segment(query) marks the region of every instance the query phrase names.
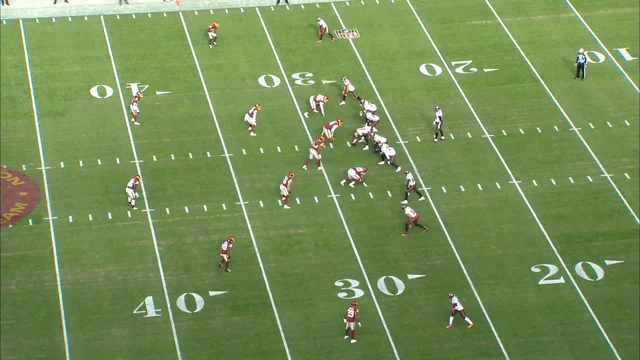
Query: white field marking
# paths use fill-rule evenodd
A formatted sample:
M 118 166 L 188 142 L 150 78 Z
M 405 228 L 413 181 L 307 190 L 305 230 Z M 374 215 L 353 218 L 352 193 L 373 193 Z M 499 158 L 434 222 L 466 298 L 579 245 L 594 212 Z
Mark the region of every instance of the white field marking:
M 130 219 L 132 216 L 131 211 L 127 211 L 127 214 Z
M 315 196 L 314 195 L 314 199 L 317 204 L 319 201 L 317 197 Z
M 574 13 L 582 23 L 592 36 L 599 44 L 609 57 L 615 64 L 619 70 L 623 73 L 624 76 L 631 85 L 635 88 L 636 92 L 640 92 L 640 90 L 636 84 L 633 81 L 611 53 L 604 44 L 594 32 L 572 4 L 570 0 L 565 0 Z
M 465 192 L 465 190 L 463 186 L 461 185 L 460 184 L 460 188 L 462 192 Z
M 93 218 L 91 214 L 90 213 L 88 217 L 90 222 L 91 220 L 92 222 Z
M 501 189 L 501 187 L 499 183 L 496 183 L 497 188 L 500 189 Z
M 151 14 L 149 13 L 148 12 L 148 17 L 151 18 Z M 197 14 L 196 13 L 196 15 L 197 15 Z
M 361 0 L 361 4 L 364 5 L 365 5 L 364 0 Z
M 492 134 L 488 134 L 490 135 L 482 135 L 482 137 L 491 137 L 495 136 Z
M 137 18 L 136 17 L 135 14 L 132 14 L 133 19 Z
M 574 184 L 574 179 L 573 181 L 572 177 L 570 177 L 568 178 L 571 183 Z
M 175 160 L 175 158 L 174 154 L 171 154 L 171 159 L 174 160 Z
M 302 4 L 301 3 L 301 8 L 304 9 L 304 5 Z
M 272 11 L 274 11 L 274 7 L 272 6 L 270 7 Z
M 624 263 L 624 261 L 610 260 L 605 260 L 605 265 L 608 265 L 606 266 L 617 264 Z
M 165 209 L 167 214 L 170 214 L 170 210 L 171 209 L 167 208 Z
M 442 187 L 443 192 L 446 193 L 446 188 L 444 187 Z
M 116 158 L 116 163 L 119 164 L 120 164 L 120 159 L 118 158 Z
M 287 4 L 286 9 L 289 10 L 289 6 Z
M 54 22 L 55 24 L 56 20 L 55 18 L 54 18 L 52 18 L 52 22 Z
M 207 153 L 207 157 L 209 157 L 210 159 L 211 155 L 209 151 L 208 150 Z
M 119 20 L 120 19 L 119 15 L 116 15 L 117 19 Z
M 559 131 L 558 127 L 554 125 L 554 127 L 555 131 Z
M 193 157 L 192 153 L 188 153 L 189 158 L 192 159 L 193 159 Z
M 317 2 L 316 5 L 318 9 L 320 6 Z
M 74 222 L 73 221 L 73 216 L 69 216 L 69 218 L 68 218 L 70 223 Z
M 356 245 L 337 198 L 338 194 L 335 194 L 333 187 L 324 167 L 322 172 L 330 192 L 339 215 L 345 231 L 367 286 L 370 295 L 389 341 L 396 359 L 400 359 L 399 355 L 397 351 L 389 329 L 386 322 L 379 303 L 377 297 L 358 251 Z M 305 129 L 309 142 L 313 141 L 311 134 L 302 114 L 299 104 L 293 92 L 293 90 L 283 66 L 261 14 L 259 8 L 255 8 L 261 23 L 273 53 L 288 89 L 289 93 L 298 113 L 300 121 Z M 335 10 L 333 3 L 332 6 Z
M 226 10 L 225 8 L 225 13 L 229 14 L 227 13 L 229 13 L 227 8 Z
M 612 127 L 611 123 L 607 121 L 608 128 L 609 126 L 611 128 Z
M 395 143 L 400 144 L 408 143 L 408 141 L 399 141 Z
M 102 165 L 102 163 L 100 159 L 97 160 L 98 165 Z
M 477 186 L 479 190 L 483 190 L 482 186 L 479 184 L 477 184 Z
M 352 192 L 350 195 L 353 201 L 354 199 L 355 201 L 355 196 Z
M 626 173 L 624 173 L 624 176 L 628 179 L 630 179 L 630 176 Z
M 376 4 L 379 4 L 379 0 L 376 0 Z
M 508 134 L 504 131 L 506 130 L 502 130 L 503 135 L 505 136 Z
M 417 141 L 420 142 L 421 142 L 420 138 L 416 136 Z
M 387 191 L 388 196 L 391 197 L 392 197 L 392 195 L 390 191 Z
M 330 143 L 330 148 L 334 148 L 334 147 L 333 143 Z
M 594 125 L 591 123 L 589 123 L 590 128 L 594 129 Z
M 210 10 L 210 14 L 213 14 L 213 10 Z
M 538 185 L 536 181 L 534 180 L 532 180 L 533 185 L 537 187 Z
M 298 204 L 299 206 L 300 202 L 299 198 L 297 198 L 295 199 L 297 204 Z
M 624 121 L 626 125 L 626 126 L 630 126 L 630 123 L 626 120 L 624 120 Z
M 263 148 L 260 148 L 260 153 L 263 154 L 264 154 L 264 152 Z
M 350 6 L 349 2 L 347 0 L 346 5 L 349 6 Z
M 444 223 L 428 191 L 427 190 L 426 196 L 443 231 L 460 266 L 485 316 L 490 327 L 506 358 L 508 359 L 508 356 L 500 338 L 488 314 L 468 272 L 462 261 Z M 397 138 L 401 140 L 401 136 L 372 79 L 361 57 L 352 40 L 348 40 L 358 59 L 376 95 L 380 101 L 380 104 L 384 110 L 396 134 Z M 408 150 L 404 144 L 402 144 L 404 150 L 414 170 L 414 174 L 418 177 L 422 187 L 426 187 Z M 426 34 L 428 34 L 424 25 L 417 14 L 411 3 L 407 0 L 407 2 Z M 346 28 L 333 2 L 331 5 L 343 28 Z M 492 143 L 492 138 L 488 138 Z M 450 72 L 448 65 L 447 70 Z
M 19 21 L 27 74 L 35 126 L 40 160 L 42 171 L 47 212 L 54 264 L 60 312 L 60 317 L 66 360 L 70 360 L 70 352 L 66 319 L 66 315 L 60 270 L 55 232 L 53 221 L 51 202 L 47 174 L 45 167 L 44 151 L 43 147 L 38 114 L 36 102 L 34 86 L 26 37 L 23 20 L 21 18 Z
M 30 226 L 33 225 L 33 219 L 29 219 L 29 224 Z
M 108 219 L 111 220 L 112 218 L 112 213 L 110 212 L 108 212 Z
M 207 205 L 203 205 L 203 209 L 206 213 L 208 210 L 208 209 Z
M 244 155 L 246 155 L 246 153 L 245 149 L 242 149 L 243 156 Z
M 280 154 L 281 150 L 281 149 L 278 145 L 277 150 Z
M 180 347 L 176 328 L 172 310 L 172 305 L 170 300 L 163 267 L 153 221 L 151 215 L 151 211 L 146 213 L 155 253 L 164 295 L 166 307 L 168 313 L 176 352 L 178 360 L 182 359 Z M 122 90 L 110 41 L 105 21 L 104 16 L 100 16 L 105 39 L 118 91 L 119 98 L 125 124 L 127 130 L 134 159 L 135 161 L 139 160 L 132 132 L 129 123 L 128 113 L 123 96 Z M 146 209 L 150 209 L 148 201 L 148 196 L 145 189 L 145 181 L 140 182 L 144 203 Z M 144 179 L 141 169 L 140 162 L 135 162 L 137 173 Z M 130 210 L 128 212 L 129 217 L 131 217 Z
M 513 181 L 509 181 L 509 183 L 517 184 L 522 182 L 523 181 L 515 180 L 511 180 Z
M 374 195 L 370 192 L 369 191 L 369 195 L 372 200 L 374 197 Z
M 550 179 L 552 184 L 555 185 L 556 185 L 556 183 L 554 179 L 552 179 L 554 178 Z
M 282 206 L 283 205 L 281 200 L 278 200 L 279 207 L 280 206 Z
M 154 162 L 158 160 L 157 159 L 156 155 L 153 155 L 153 160 Z
M 168 17 L 167 16 L 166 12 L 163 13 L 164 17 Z
M 36 23 L 39 23 L 39 19 L 37 17 L 36 19 Z
M 280 319 L 273 294 L 271 290 L 264 265 L 262 261 L 258 246 L 248 214 L 245 204 L 241 204 L 241 206 L 246 223 L 253 245 L 267 291 L 274 314 L 286 355 L 288 360 L 291 360 L 291 356 Z M 215 113 L 208 89 L 203 76 L 196 53 L 194 49 L 188 29 L 181 11 L 179 13 L 180 17 L 193 59 L 196 68 L 209 106 L 210 111 L 220 139 L 225 155 L 229 154 L 217 117 Z M 244 202 L 243 198 L 233 166 L 231 162 L 230 156 L 226 156 L 228 165 L 235 187 L 239 201 Z
M 27 168 L 25 164 L 23 164 L 22 167 L 23 170 L 26 170 Z
M 542 132 L 540 128 L 539 127 L 536 128 L 539 134 L 540 133 Z
M 189 211 L 188 207 L 185 206 L 184 209 L 187 214 L 189 213 Z
M 485 1 L 504 30 L 527 63 L 532 71 L 569 124 L 575 129 L 575 125 L 553 94 L 532 64 L 526 55 L 492 6 L 488 0 Z M 595 315 L 583 294 L 575 282 L 573 276 L 567 269 L 564 263 L 562 263 L 570 277 L 584 302 L 610 347 L 616 356 L 619 356 L 615 347 L 609 338 L 604 329 Z M 626 199 L 612 179 L 608 178 L 609 183 L 634 219 L 636 224 L 640 224 L 640 220 Z M 600 169 L 602 173 L 608 173 L 580 132 L 576 131 L 576 134 L 582 142 L 594 161 Z M 603 47 L 613 61 L 619 66 L 615 59 L 604 46 Z M 633 84 L 636 90 L 638 90 L 637 86 Z M 555 246 L 551 245 L 555 250 Z M 579 14 L 575 13 L 581 18 Z
M 520 133 L 524 135 L 524 131 L 521 129 L 519 129 Z
M 472 136 L 468 131 L 467 133 L 468 137 L 471 138 L 472 138 Z
M 242 8 L 240 8 L 241 12 L 244 13 L 244 9 Z
M 259 201 L 260 207 L 264 207 L 264 205 L 262 201 L 261 200 Z
M 222 205 L 223 210 L 227 210 L 226 206 L 227 205 L 223 204 Z
M 83 167 L 83 162 L 81 159 L 79 162 L 79 166 Z
M 592 178 L 589 176 L 587 176 L 587 179 L 590 181 L 588 182 L 593 182 Z
M 70 17 L 68 17 L 69 22 L 73 21 L 72 20 L 72 18 Z
M 455 139 L 453 134 L 450 134 L 450 138 L 453 139 Z
M 195 15 L 197 16 L 198 15 L 198 11 L 194 11 Z

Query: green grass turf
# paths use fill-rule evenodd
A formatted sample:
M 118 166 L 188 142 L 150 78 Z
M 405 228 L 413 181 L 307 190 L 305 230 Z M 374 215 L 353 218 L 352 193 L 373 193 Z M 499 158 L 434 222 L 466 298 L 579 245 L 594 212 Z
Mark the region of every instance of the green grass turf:
M 454 75 L 474 111 L 464 100 L 406 1 L 336 3 L 335 8 L 347 28 L 357 28 L 362 37 L 354 41 L 367 73 L 347 40 L 315 44 L 315 17 L 322 16 L 334 30 L 342 27 L 331 4 L 259 9 L 281 64 L 277 61 L 255 8 L 182 14 L 199 63 L 197 68 L 179 13 L 104 17 L 117 74 L 116 80 L 100 17 L 24 21 L 52 208 L 70 354 L 77 359 L 177 359 L 176 341 L 183 359 L 283 359 L 327 359 L 345 358 L 392 359 L 417 359 L 505 358 L 523 359 L 616 358 L 594 319 L 595 315 L 621 358 L 638 358 L 638 225 L 602 172 L 484 2 L 466 0 L 453 3 L 411 2 L 452 71 L 466 60 L 476 73 Z M 564 2 L 517 3 L 497 0 L 491 2 L 552 93 L 614 181 L 634 213 L 638 215 L 638 95 L 610 59 L 590 65 L 587 82 L 572 80 L 576 48 L 603 51 Z M 2 230 L 2 329 L 1 358 L 65 358 L 46 201 L 17 225 Z M 23 171 L 44 186 L 19 22 L 12 19 L 2 26 L 2 165 Z M 397 162 L 430 187 L 428 202 L 409 200 L 431 231 L 401 238 L 403 178 L 371 153 L 347 147 L 352 131 L 362 123 L 354 99 L 339 107 L 340 87 L 336 82 L 346 74 L 362 96 L 378 104 L 379 130 L 397 148 Z M 638 5 L 629 1 L 589 2 L 574 4 L 637 85 L 637 61 L 626 62 L 614 48 L 626 47 L 637 57 Z M 319 135 L 322 124 L 339 116 L 345 121 L 332 146 L 322 152 L 327 178 L 311 164 L 308 171 L 301 170 L 311 137 Z M 342 313 L 354 291 L 340 289 L 354 279 L 365 293 L 358 298 L 363 325 L 353 345 L 342 339 Z M 128 214 L 123 192 L 125 182 L 139 170 L 145 187 L 135 212 Z M 125 112 L 133 84 L 148 85 L 141 103 L 140 127 L 130 127 Z M 460 317 L 448 331 L 448 292 L 456 292 L 476 326 L 469 331 Z M 308 97 L 319 92 L 330 96 L 325 120 L 318 113 L 303 121 L 297 109 L 306 110 Z M 368 187 L 344 188 L 338 184 L 351 166 L 369 166 Z M 236 236 L 229 275 L 217 268 L 219 245 L 229 233 Z M 444 108 L 447 141 L 430 143 L 433 105 Z M 290 211 L 280 208 L 277 186 L 287 172 L 295 170 Z M 592 282 L 577 275 L 575 265 L 586 260 L 604 269 L 605 278 Z M 262 103 L 256 137 L 249 137 L 242 115 L 256 102 Z M 563 284 L 538 285 L 548 270 L 531 271 L 536 264 L 557 265 Z M 221 22 L 219 47 L 208 49 L 204 30 L 213 19 Z M 146 317 L 133 311 L 150 296 L 160 316 Z M 88 91 L 97 84 L 115 89 L 111 97 L 96 100 Z M 425 63 L 439 65 L 443 74 L 427 77 L 418 71 Z M 278 77 L 280 85 L 268 89 L 257 83 L 262 74 Z M 519 182 L 522 193 L 514 186 L 505 164 Z M 492 136 L 495 149 L 485 137 L 479 121 Z M 589 278 L 597 277 L 589 264 L 582 264 Z M 279 67 L 290 77 L 291 93 Z M 607 267 L 605 259 L 625 262 Z M 205 306 L 193 313 L 201 296 Z M 473 280 L 478 300 L 465 275 Z M 228 291 L 210 298 L 209 291 Z M 153 211 L 147 215 L 144 197 Z M 427 276 L 409 280 L 408 274 Z

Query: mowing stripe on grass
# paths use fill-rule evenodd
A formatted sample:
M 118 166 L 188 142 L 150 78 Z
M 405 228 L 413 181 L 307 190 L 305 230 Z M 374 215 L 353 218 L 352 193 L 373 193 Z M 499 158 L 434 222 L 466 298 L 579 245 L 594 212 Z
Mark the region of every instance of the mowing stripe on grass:
M 492 331 L 506 359 L 510 359 L 503 344 L 473 283 L 459 255 L 456 247 L 441 217 L 429 192 L 427 190 L 426 196 L 442 229 L 459 264 L 471 288 Z M 388 119 L 398 139 L 402 142 L 402 138 L 393 120 L 391 115 L 386 107 L 359 53 L 352 40 L 348 40 L 364 71 Z M 420 182 L 421 187 L 425 188 L 426 186 L 405 144 L 401 143 L 402 146 L 413 169 L 415 174 Z M 331 5 L 342 27 L 347 28 L 339 14 L 333 2 Z M 443 186 L 444 193 L 446 191 Z M 490 137 L 487 138 L 492 141 Z
M 530 61 L 502 20 L 488 0 L 484 0 L 510 39 L 539 81 L 550 97 L 572 128 L 576 129 L 573 122 L 553 94 Z M 640 224 L 640 220 L 626 199 L 611 178 L 607 179 L 623 203 L 636 222 L 636 224 Z M 582 135 L 579 131 L 574 131 L 604 175 L 608 173 Z M 611 59 L 615 60 L 605 48 Z M 614 351 L 613 344 L 610 344 Z M 604 333 L 604 329 L 602 329 L 603 335 Z
M 104 17 L 100 16 L 106 44 L 109 55 L 121 105 L 133 155 L 137 173 L 144 179 L 141 169 L 140 163 L 138 160 L 138 156 L 131 129 L 129 123 L 128 113 L 125 101 L 123 97 L 122 90 L 110 41 Z M 156 257 L 168 313 L 174 342 L 177 356 L 179 360 L 183 359 L 182 358 L 178 337 L 172 310 L 172 304 L 169 298 L 168 290 L 165 277 L 157 239 L 150 211 L 146 212 Z M 143 199 L 146 209 L 150 209 L 143 179 L 140 183 L 143 195 Z M 128 212 L 130 218 L 132 213 Z
M 179 12 L 180 17 L 189 47 L 198 73 L 205 97 L 206 97 L 213 120 L 219 136 L 220 140 L 235 187 L 237 194 L 250 235 L 258 261 L 271 304 L 287 358 L 290 360 L 291 356 L 275 302 L 266 273 L 248 214 L 239 185 L 223 135 L 216 115 L 213 106 L 208 88 L 204 79 L 200 65 L 184 18 L 182 12 Z
M 558 251 L 546 230 L 529 201 L 504 158 L 492 139 L 488 138 L 489 142 L 497 155 L 522 198 L 534 219 L 563 268 L 570 279 L 576 291 L 581 298 L 588 311 L 612 349 L 615 354 L 619 358 L 617 351 L 611 342 L 586 298 L 579 287 L 561 255 Z M 461 87 L 448 64 L 413 7 L 410 0 L 406 0 L 436 53 L 442 62 L 444 67 L 454 83 L 477 122 L 484 132 L 487 133 L 486 129 L 475 110 L 469 101 L 465 93 Z M 484 0 L 488 5 L 506 31 L 506 28 L 487 0 Z M 531 63 L 525 58 L 533 70 Z
M 570 0 L 564 0 L 567 4 L 572 10 L 577 17 L 592 36 L 598 43 L 601 47 L 607 54 L 627 80 L 634 88 L 636 92 L 640 92 L 640 90 L 638 87 L 622 67 L 604 44 L 590 27 L 584 19 L 573 5 Z
M 66 320 L 66 316 L 60 271 L 56 239 L 52 212 L 51 201 L 45 163 L 44 153 L 37 109 L 35 92 L 26 37 L 23 21 L 19 19 L 24 54 L 27 73 L 35 127 L 44 186 L 46 203 L 53 256 L 59 305 L 64 346 L 66 359 L 70 360 L 70 353 Z
M 322 172 L 328 187 L 331 193 L 328 197 L 332 197 L 355 256 L 367 285 L 370 295 L 373 301 L 396 359 L 401 360 L 388 327 L 376 296 L 363 263 L 361 259 L 354 240 L 339 203 L 337 199 L 339 195 L 335 194 L 333 187 L 324 166 Z M 296 108 L 302 124 L 307 134 L 308 139 L 312 142 L 313 138 L 305 121 L 301 110 L 281 61 L 260 11 L 256 6 L 257 13 L 276 61 L 278 65 L 288 89 L 289 93 Z

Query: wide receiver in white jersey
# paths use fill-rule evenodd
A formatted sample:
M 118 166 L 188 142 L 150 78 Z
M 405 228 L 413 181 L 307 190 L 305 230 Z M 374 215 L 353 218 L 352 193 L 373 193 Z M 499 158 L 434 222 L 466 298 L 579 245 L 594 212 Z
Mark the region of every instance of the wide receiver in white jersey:
M 346 76 L 343 76 L 341 80 L 343 84 L 343 88 L 342 93 L 343 98 L 339 105 L 344 105 L 347 97 L 350 93 L 359 101 L 363 100 L 358 96 L 355 87 L 349 80 Z
M 413 175 L 410 171 L 406 170 L 405 171 L 406 187 L 405 192 L 405 196 L 404 201 L 401 202 L 401 204 L 407 204 L 408 202 L 408 197 L 409 193 L 413 191 L 414 192 L 420 196 L 419 201 L 421 201 L 425 200 L 425 198 L 421 192 L 416 188 L 416 183 Z
M 377 163 L 380 165 L 384 165 L 385 161 L 390 165 L 396 168 L 396 172 L 400 172 L 402 169 L 395 163 L 395 159 L 396 151 L 392 147 L 387 144 L 382 144 L 381 149 L 381 160 L 383 160 Z
M 442 128 L 443 124 L 443 116 L 441 108 L 439 106 L 435 106 L 434 110 L 435 114 L 435 119 L 433 123 L 435 130 L 433 142 L 438 142 L 438 135 L 440 135 L 440 140 L 444 140 L 446 139 L 443 132 Z
M 141 179 L 140 175 L 136 175 L 131 179 L 129 180 L 127 184 L 125 189 L 128 200 L 128 202 L 132 210 L 136 210 L 137 208 L 135 206 L 136 199 L 139 195 L 136 191 L 137 186 L 141 180 Z
M 446 328 L 450 328 L 453 326 L 454 314 L 459 314 L 469 325 L 466 327 L 470 328 L 474 327 L 474 323 L 467 317 L 464 311 L 464 308 L 457 297 L 452 292 L 447 295 L 451 302 L 452 306 L 452 311 L 450 315 L 449 322 Z
M 257 103 L 245 114 L 244 119 L 244 121 L 248 123 L 249 125 L 250 136 L 256 136 L 255 129 L 256 128 L 257 114 L 261 109 L 261 104 Z
M 328 102 L 328 96 L 320 94 L 317 94 L 310 97 L 309 100 L 310 109 L 306 112 L 303 114 L 305 118 L 309 118 L 309 113 L 317 113 L 319 108 L 321 112 L 323 117 L 325 116 L 324 109 L 324 104 Z
M 329 31 L 327 23 L 320 17 L 318 17 L 316 21 L 319 27 L 318 32 L 319 38 L 318 43 L 322 43 L 323 35 L 327 35 L 334 41 L 336 40 L 333 34 Z

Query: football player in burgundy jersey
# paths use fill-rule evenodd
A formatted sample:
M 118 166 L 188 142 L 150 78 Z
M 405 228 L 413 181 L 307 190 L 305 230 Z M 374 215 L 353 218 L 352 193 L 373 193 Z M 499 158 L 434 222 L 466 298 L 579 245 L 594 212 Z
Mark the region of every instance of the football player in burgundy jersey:
M 219 25 L 218 21 L 215 21 L 209 25 L 207 29 L 207 34 L 209 38 L 208 42 L 209 48 L 212 48 L 212 45 L 217 47 L 217 32 Z
M 232 246 L 235 241 L 235 237 L 233 236 L 229 236 L 222 244 L 220 253 L 221 261 L 218 266 L 220 268 L 224 267 L 223 266 L 224 264 L 225 268 L 225 272 L 232 272 L 229 268 L 230 258 L 230 250 Z
M 349 339 L 349 330 L 351 330 L 351 343 L 356 343 L 355 334 L 355 324 L 357 321 L 358 326 L 362 326 L 359 320 L 359 311 L 357 307 L 358 303 L 354 299 L 351 304 L 346 310 L 344 314 L 344 321 L 346 325 L 344 339 Z

